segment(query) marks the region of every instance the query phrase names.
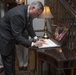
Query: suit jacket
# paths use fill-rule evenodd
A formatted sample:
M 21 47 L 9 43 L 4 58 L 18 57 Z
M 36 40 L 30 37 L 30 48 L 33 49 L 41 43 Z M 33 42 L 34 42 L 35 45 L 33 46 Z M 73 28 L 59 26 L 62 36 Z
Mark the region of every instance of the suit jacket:
M 32 38 L 35 36 L 36 36 L 34 31 L 33 28 L 32 24 L 27 22 L 27 13 L 28 5 L 22 5 L 15 7 L 9 10 L 6 14 L 0 21 L 0 42 L 1 40 L 0 45 L 0 52 L 3 54 L 9 54 L 14 47 L 15 43 L 15 40 L 20 44 L 24 45 L 26 47 L 30 47 L 32 42 L 28 40 L 23 36 L 22 37 L 22 32 L 23 34 L 24 30 L 27 30 L 29 34 Z M 29 21 L 32 22 L 32 21 L 33 20 Z

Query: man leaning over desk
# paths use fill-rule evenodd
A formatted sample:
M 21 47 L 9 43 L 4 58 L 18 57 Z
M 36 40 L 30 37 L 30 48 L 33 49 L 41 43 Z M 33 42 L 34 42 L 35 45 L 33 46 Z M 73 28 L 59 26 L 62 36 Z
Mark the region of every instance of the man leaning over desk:
M 27 30 L 29 34 L 32 38 L 37 39 L 37 36 L 36 36 L 34 31 L 33 28 L 32 24 L 29 24 L 31 23 L 29 22 L 35 18 L 39 17 L 43 11 L 44 8 L 42 3 L 39 1 L 35 1 L 33 2 L 29 5 L 21 5 L 13 8 L 9 10 L 6 14 L 0 21 L 0 51 L 2 58 L 4 67 L 5 75 L 16 75 L 15 70 L 15 41 L 17 41 L 17 43 L 29 48 L 29 47 L 33 46 L 38 47 L 40 46 L 45 42 L 41 40 L 38 40 L 35 42 L 29 40 L 22 36 L 23 31 L 26 30 Z M 26 18 L 28 17 L 29 19 Z

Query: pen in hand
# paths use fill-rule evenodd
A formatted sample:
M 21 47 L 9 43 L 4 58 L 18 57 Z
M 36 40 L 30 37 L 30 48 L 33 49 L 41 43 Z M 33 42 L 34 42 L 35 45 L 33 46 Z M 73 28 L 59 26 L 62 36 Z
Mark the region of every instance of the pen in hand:
M 42 38 L 38 39 L 44 43 L 42 44 L 47 44 L 45 45 L 49 44 L 45 41 L 46 40 Z
M 41 47 L 44 43 L 45 45 L 45 40 L 41 38 L 38 38 L 35 43 L 36 48 L 37 47 Z

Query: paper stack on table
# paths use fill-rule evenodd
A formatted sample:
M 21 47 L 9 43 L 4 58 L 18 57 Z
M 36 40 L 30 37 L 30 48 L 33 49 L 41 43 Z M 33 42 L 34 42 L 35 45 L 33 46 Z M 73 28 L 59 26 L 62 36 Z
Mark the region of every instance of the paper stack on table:
M 40 47 L 38 48 L 42 48 L 53 47 L 53 48 L 56 47 L 60 47 L 60 45 L 56 44 L 53 40 L 49 39 L 45 39 L 45 44 L 44 44 Z

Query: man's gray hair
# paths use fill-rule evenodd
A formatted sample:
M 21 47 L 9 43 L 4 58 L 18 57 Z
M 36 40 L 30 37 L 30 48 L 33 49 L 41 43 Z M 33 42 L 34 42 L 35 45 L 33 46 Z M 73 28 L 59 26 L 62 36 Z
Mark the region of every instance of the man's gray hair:
M 38 9 L 41 9 L 43 12 L 44 8 L 43 4 L 39 1 L 35 1 L 31 3 L 30 6 L 35 6 L 37 10 Z

